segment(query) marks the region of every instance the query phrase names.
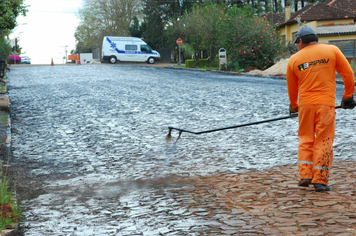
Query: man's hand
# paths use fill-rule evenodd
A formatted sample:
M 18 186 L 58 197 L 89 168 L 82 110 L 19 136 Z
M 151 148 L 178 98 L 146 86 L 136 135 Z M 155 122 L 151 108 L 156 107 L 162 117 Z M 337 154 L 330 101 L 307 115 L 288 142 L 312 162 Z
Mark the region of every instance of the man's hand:
M 295 108 L 293 108 L 290 104 L 289 111 L 292 113 L 297 113 L 298 111 L 298 106 Z
M 344 109 L 352 109 L 354 108 L 356 104 L 353 98 L 353 97 L 349 98 L 343 98 L 341 102 L 341 107 Z

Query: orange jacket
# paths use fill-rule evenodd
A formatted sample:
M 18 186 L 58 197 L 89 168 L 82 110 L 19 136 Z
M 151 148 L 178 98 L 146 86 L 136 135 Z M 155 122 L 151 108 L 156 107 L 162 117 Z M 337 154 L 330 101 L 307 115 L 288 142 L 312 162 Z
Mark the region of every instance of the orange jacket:
M 352 97 L 355 90 L 354 74 L 350 65 L 344 55 L 336 46 L 320 44 L 315 44 L 304 48 L 290 58 L 288 62 L 287 73 L 287 85 L 290 103 L 294 109 L 298 106 L 298 93 L 299 95 L 299 106 L 306 105 L 322 105 L 335 106 L 336 81 L 335 80 L 335 69 L 343 78 L 345 90 L 343 97 L 348 98 Z

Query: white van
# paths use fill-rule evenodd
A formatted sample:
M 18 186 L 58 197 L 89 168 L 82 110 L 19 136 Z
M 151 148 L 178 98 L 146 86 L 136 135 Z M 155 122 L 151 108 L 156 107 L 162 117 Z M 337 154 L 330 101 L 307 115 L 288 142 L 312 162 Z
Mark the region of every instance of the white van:
M 134 37 L 125 37 L 105 36 L 103 40 L 102 51 L 102 58 L 104 61 L 108 61 L 114 65 L 117 61 L 127 61 L 142 62 L 146 62 L 150 64 L 154 64 L 155 62 L 160 60 L 160 54 L 156 51 L 152 50 L 142 39 Z

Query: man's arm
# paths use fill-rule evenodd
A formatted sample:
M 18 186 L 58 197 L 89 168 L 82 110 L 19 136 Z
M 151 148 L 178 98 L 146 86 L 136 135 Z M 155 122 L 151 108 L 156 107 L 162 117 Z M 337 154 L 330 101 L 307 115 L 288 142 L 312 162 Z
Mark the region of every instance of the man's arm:
M 288 93 L 290 104 L 290 108 L 289 110 L 293 113 L 298 111 L 298 79 L 294 73 L 294 72 L 292 68 L 292 64 L 293 63 L 289 62 L 287 68 L 287 73 L 286 78 Z

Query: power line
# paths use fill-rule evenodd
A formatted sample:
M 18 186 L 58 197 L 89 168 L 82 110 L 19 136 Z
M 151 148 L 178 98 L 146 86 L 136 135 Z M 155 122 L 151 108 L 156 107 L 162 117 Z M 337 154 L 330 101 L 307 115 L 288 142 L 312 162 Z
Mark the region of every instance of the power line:
M 79 12 L 78 11 L 74 12 L 75 11 L 71 12 L 73 11 L 29 11 L 29 13 L 35 12 L 40 13 L 71 13 L 75 14 Z

